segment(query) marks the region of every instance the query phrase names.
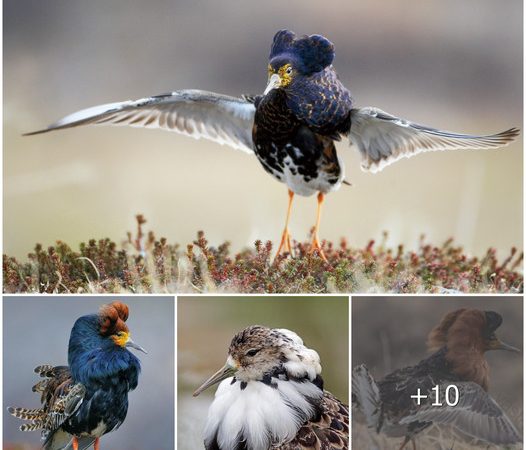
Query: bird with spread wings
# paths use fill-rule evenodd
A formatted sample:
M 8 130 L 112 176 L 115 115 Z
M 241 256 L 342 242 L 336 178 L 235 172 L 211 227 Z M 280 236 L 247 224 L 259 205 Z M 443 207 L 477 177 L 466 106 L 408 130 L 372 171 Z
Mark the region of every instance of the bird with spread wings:
M 271 48 L 268 69 L 268 84 L 262 95 L 238 98 L 199 90 L 182 90 L 137 100 L 105 104 L 82 110 L 66 116 L 43 130 L 25 134 L 30 135 L 85 125 L 116 125 L 149 128 L 160 128 L 196 138 L 204 138 L 256 155 L 263 168 L 277 180 L 287 185 L 289 194 L 286 222 L 277 253 L 292 251 L 288 226 L 294 194 L 309 196 L 317 193 L 318 206 L 311 250 L 326 260 L 318 236 L 322 204 L 327 193 L 337 190 L 345 181 L 343 163 L 336 151 L 335 142 L 344 137 L 360 152 L 362 169 L 375 174 L 396 161 L 421 153 L 440 150 L 495 149 L 509 144 L 519 135 L 519 129 L 513 128 L 491 135 L 470 135 L 443 131 L 402 119 L 374 107 L 356 107 L 349 91 L 340 81 L 332 64 L 335 54 L 333 43 L 321 35 L 297 37 L 292 31 L 282 30 L 275 35 Z

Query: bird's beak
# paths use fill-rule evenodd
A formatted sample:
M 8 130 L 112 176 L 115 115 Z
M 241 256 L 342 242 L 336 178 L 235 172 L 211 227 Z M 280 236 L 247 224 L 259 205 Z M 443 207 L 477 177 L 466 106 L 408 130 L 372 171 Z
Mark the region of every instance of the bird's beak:
M 194 397 L 198 396 L 202 392 L 208 388 L 232 376 L 237 372 L 237 368 L 232 366 L 228 363 L 222 368 L 214 374 L 199 387 L 193 394 Z
M 279 75 L 277 74 L 272 74 L 270 78 L 269 79 L 267 86 L 263 94 L 264 95 L 268 94 L 271 90 L 277 88 L 281 86 L 281 79 Z
M 490 340 L 490 344 L 489 349 L 492 350 L 503 350 L 520 353 L 522 351 L 521 350 L 517 348 L 505 343 L 501 341 L 497 338 Z
M 146 350 L 139 345 L 134 342 L 131 338 L 129 338 L 126 343 L 125 346 L 127 348 L 132 348 L 142 352 L 146 354 L 148 353 Z

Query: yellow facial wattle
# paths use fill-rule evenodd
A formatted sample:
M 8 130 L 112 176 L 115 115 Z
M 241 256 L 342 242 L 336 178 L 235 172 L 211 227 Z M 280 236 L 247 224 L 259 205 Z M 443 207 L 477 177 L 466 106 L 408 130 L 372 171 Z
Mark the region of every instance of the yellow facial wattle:
M 124 348 L 126 344 L 129 340 L 129 333 L 124 331 L 121 331 L 115 335 L 111 336 L 116 345 L 118 345 Z
M 281 82 L 281 87 L 285 87 L 289 85 L 292 80 L 292 68 L 291 64 L 286 64 L 282 66 L 281 66 L 278 71 L 278 75 L 280 76 Z
M 279 87 L 285 87 L 289 85 L 292 80 L 293 74 L 292 64 L 288 63 L 281 66 L 276 72 L 270 64 L 268 66 L 268 74 L 269 80 L 272 75 L 277 74 L 279 77 L 280 82 Z

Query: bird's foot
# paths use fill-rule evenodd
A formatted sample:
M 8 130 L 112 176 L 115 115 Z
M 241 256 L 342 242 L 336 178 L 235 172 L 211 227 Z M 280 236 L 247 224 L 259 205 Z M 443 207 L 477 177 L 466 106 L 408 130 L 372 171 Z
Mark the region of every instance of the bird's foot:
M 100 450 L 100 442 L 99 438 L 96 438 L 94 444 L 94 450 Z
M 276 254 L 275 259 L 276 260 L 282 252 L 285 252 L 291 255 L 292 255 L 292 248 L 290 238 L 290 234 L 288 228 L 285 228 L 282 234 L 281 240 Z
M 73 450 L 78 450 L 78 438 L 75 436 L 73 436 L 72 442 L 72 446 Z
M 316 252 L 318 253 L 320 257 L 324 262 L 328 263 L 328 261 L 325 255 L 319 240 L 318 236 L 315 234 L 312 240 L 311 244 L 311 248 L 309 252 L 310 256 Z

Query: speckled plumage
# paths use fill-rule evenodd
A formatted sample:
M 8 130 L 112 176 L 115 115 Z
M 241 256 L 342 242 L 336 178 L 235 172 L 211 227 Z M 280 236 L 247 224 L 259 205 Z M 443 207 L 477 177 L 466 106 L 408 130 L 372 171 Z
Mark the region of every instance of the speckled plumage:
M 194 395 L 219 382 L 214 401 L 210 407 L 205 432 L 205 449 L 210 450 L 345 450 L 349 448 L 348 407 L 324 389 L 319 356 L 315 351 L 305 347 L 301 338 L 291 331 L 283 329 L 272 329 L 261 326 L 251 326 L 235 335 L 229 347 L 227 364 L 200 387 Z
M 522 441 L 517 430 L 504 411 L 487 392 L 489 385 L 489 368 L 483 353 L 492 349 L 519 351 L 497 340 L 495 332 L 502 322 L 502 317 L 497 312 L 461 309 L 448 313 L 431 333 L 428 344 L 433 353 L 415 365 L 395 370 L 376 383 L 364 364 L 353 369 L 353 405 L 361 410 L 370 429 L 378 433 L 384 433 L 390 437 L 404 437 L 403 448 L 421 432 L 432 425 L 451 425 L 470 438 L 497 445 L 511 445 Z M 446 390 L 449 385 L 455 385 L 459 391 L 459 402 L 456 406 L 448 407 L 445 398 Z M 432 406 L 436 394 L 431 390 L 438 385 L 442 407 Z M 427 397 L 419 406 L 411 396 L 417 394 L 417 388 Z
M 308 195 L 320 191 L 325 193 L 337 188 L 343 179 L 343 171 L 332 138 L 312 131 L 308 126 L 299 121 L 286 105 L 285 94 L 276 90 L 263 98 L 256 100 L 257 105 L 254 128 L 255 153 L 265 170 L 279 180 L 287 184 L 293 192 L 303 195 Z
M 264 168 L 277 179 L 286 183 L 293 192 L 302 195 L 310 195 L 316 192 L 326 193 L 338 188 L 343 179 L 343 172 L 333 141 L 349 131 L 352 102 L 350 93 L 340 82 L 331 64 L 334 54 L 334 46 L 326 39 L 318 35 L 298 39 L 289 30 L 276 33 L 269 58 L 269 71 L 274 73 L 289 63 L 292 69 L 290 81 L 285 87 L 270 90 L 267 94 L 255 99 L 255 113 L 253 131 L 254 151 Z
M 348 406 L 344 404 L 335 397 L 329 391 L 324 391 L 324 396 L 319 409 L 319 415 L 310 420 L 299 429 L 294 439 L 287 443 L 277 447 L 272 447 L 272 450 L 309 450 L 313 449 L 320 450 L 346 450 L 350 448 L 349 437 L 349 415 Z
M 140 369 L 140 362 L 126 347 L 143 350 L 129 338 L 129 331 L 125 322 L 128 317 L 128 306 L 118 301 L 102 307 L 98 314 L 92 314 L 80 317 L 75 323 L 71 332 L 68 351 L 68 366 L 58 366 L 44 365 L 36 368 L 35 372 L 45 379 L 33 386 L 33 391 L 41 394 L 41 407 L 31 411 L 23 408 L 9 408 L 9 412 L 16 417 L 31 422 L 20 427 L 22 431 L 42 430 L 45 450 L 74 449 L 73 440 L 77 441 L 79 450 L 85 449 L 95 443 L 98 449 L 98 438 L 118 428 L 126 418 L 128 406 L 128 392 L 137 388 Z

